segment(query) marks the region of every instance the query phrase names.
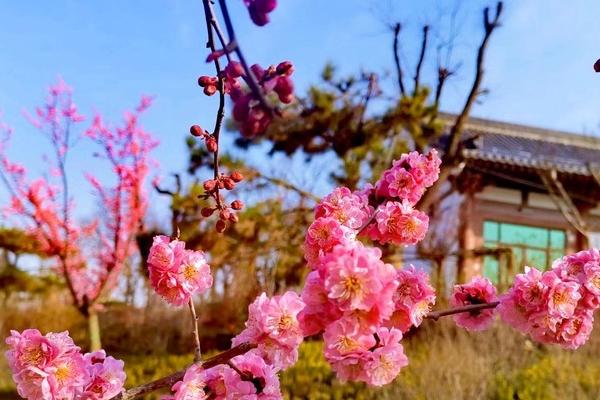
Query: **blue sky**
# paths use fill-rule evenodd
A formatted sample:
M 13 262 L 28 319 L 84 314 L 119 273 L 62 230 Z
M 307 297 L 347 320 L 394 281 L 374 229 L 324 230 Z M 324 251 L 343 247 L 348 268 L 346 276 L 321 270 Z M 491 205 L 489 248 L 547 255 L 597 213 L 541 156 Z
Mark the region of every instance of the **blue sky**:
M 75 101 L 86 115 L 98 110 L 114 121 L 119 119 L 122 111 L 135 105 L 141 94 L 156 95 L 156 102 L 143 122 L 162 142 L 156 155 L 164 172 L 182 170 L 187 162 L 183 140 L 191 123 L 211 126 L 216 104 L 215 98 L 206 99 L 195 83 L 197 76 L 213 72 L 205 62 L 205 31 L 200 0 L 104 1 L 55 0 L 51 2 L 3 1 L 0 23 L 0 105 L 4 118 L 16 131 L 11 156 L 30 166 L 33 173 L 43 171 L 40 155 L 44 152 L 45 142 L 22 118 L 22 109 L 31 109 L 43 100 L 45 88 L 60 75 L 75 88 Z M 599 1 L 530 0 L 526 1 L 507 1 L 502 28 L 497 31 L 490 44 L 484 86 L 491 91 L 473 111 L 475 116 L 591 134 L 600 133 L 600 74 L 592 73 L 592 64 L 600 55 Z M 342 72 L 351 73 L 363 68 L 383 72 L 392 68 L 391 41 L 385 24 L 399 20 L 405 25 L 402 45 L 403 63 L 413 64 L 419 43 L 418 32 L 423 23 L 435 24 L 441 14 L 448 13 L 455 8 L 456 1 L 346 0 L 281 0 L 267 28 L 257 28 L 249 21 L 241 0 L 229 0 L 241 44 L 251 62 L 269 64 L 288 59 L 296 64 L 295 81 L 300 92 L 318 78 L 320 70 L 327 61 L 334 62 Z M 453 60 L 462 63 L 457 75 L 448 85 L 443 101 L 444 110 L 455 111 L 461 107 L 472 78 L 475 47 L 481 35 L 481 9 L 493 1 L 460 1 L 457 23 L 459 33 Z M 71 161 L 71 173 L 76 196 L 88 193 L 80 171 L 92 169 L 103 175 L 102 166 L 89 161 L 92 145 L 78 145 Z M 83 208 L 87 210 L 92 200 L 87 199 Z

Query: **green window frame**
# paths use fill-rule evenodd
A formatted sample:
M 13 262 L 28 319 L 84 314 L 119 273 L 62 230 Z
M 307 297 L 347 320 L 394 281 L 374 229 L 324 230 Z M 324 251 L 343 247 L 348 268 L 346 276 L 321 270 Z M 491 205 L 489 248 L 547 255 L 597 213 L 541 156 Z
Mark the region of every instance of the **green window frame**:
M 485 220 L 483 224 L 483 236 L 485 248 L 508 248 L 512 250 L 514 272 L 521 272 L 525 266 L 530 266 L 545 269 L 550 268 L 552 261 L 565 255 L 566 233 L 563 229 L 550 228 L 491 220 Z M 493 256 L 484 256 L 483 275 L 496 284 L 513 278 L 507 276 L 506 265 L 501 266 L 498 258 Z

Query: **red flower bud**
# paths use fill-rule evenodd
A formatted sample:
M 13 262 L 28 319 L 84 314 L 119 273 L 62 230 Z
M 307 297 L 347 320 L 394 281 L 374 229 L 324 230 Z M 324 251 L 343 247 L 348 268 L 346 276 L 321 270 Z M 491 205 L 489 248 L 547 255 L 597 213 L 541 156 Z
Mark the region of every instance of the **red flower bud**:
M 204 217 L 209 217 L 213 214 L 216 209 L 211 207 L 205 207 L 201 209 L 201 215 Z
M 294 69 L 293 64 L 289 61 L 284 61 L 280 63 L 277 66 L 276 70 L 279 75 L 286 76 L 286 77 L 291 75 L 294 71 Z
M 228 209 L 224 209 L 220 211 L 219 216 L 220 219 L 225 220 L 229 219 L 231 213 Z
M 216 184 L 215 180 L 210 179 L 203 182 L 203 188 L 207 191 L 211 191 L 215 189 Z
M 205 134 L 203 129 L 198 125 L 192 125 L 190 128 L 190 133 L 194 136 L 199 137 L 204 135 Z
M 240 200 L 234 200 L 231 204 L 231 208 L 235 210 L 241 210 L 244 206 L 243 202 Z
M 220 219 L 216 222 L 216 231 L 219 233 L 221 233 L 225 231 L 226 227 L 226 222 Z
M 229 221 L 231 221 L 233 223 L 237 223 L 239 220 L 238 216 L 236 214 L 232 213 L 230 213 L 229 217 Z
M 224 188 L 228 190 L 232 190 L 235 186 L 235 182 L 232 179 L 228 178 L 223 178 L 222 180 Z
M 281 77 L 277 79 L 278 80 L 273 90 L 278 94 L 279 100 L 283 103 L 288 104 L 292 102 L 294 98 L 293 93 L 294 88 L 293 81 L 289 78 L 285 77 Z
M 222 180 L 220 180 L 219 179 L 218 184 L 219 189 L 223 189 L 224 188 L 224 184 Z
M 235 182 L 237 183 L 243 180 L 244 178 L 244 177 L 239 171 L 235 171 L 230 174 L 230 178 Z
M 216 152 L 218 148 L 218 146 L 216 141 L 214 137 L 210 136 L 206 138 L 206 146 L 208 151 L 212 153 Z
M 198 85 L 202 87 L 205 87 L 213 84 L 213 77 L 207 76 L 200 76 L 198 79 Z
M 214 85 L 209 85 L 205 87 L 203 91 L 207 96 L 211 96 L 214 95 L 217 90 L 217 87 Z
M 599 59 L 595 62 L 594 67 L 595 72 L 600 72 L 600 59 Z

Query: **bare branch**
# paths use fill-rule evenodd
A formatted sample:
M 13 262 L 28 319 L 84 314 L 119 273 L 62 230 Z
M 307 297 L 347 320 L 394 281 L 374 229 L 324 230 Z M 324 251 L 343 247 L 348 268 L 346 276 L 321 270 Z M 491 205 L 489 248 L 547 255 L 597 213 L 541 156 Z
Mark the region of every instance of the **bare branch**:
M 419 88 L 420 82 L 420 77 L 421 71 L 425 56 L 427 47 L 429 30 L 429 26 L 425 25 L 423 28 L 423 34 L 420 53 L 415 73 L 414 82 L 414 89 L 413 94 L 416 95 Z
M 406 95 L 405 87 L 403 81 L 403 74 L 400 61 L 399 50 L 399 36 L 401 29 L 401 23 L 396 23 L 394 27 L 394 35 L 393 48 L 395 64 L 396 65 L 397 77 L 400 90 L 402 96 Z
M 493 302 L 480 304 L 474 304 L 453 308 L 445 310 L 431 312 L 424 318 L 428 319 L 432 319 L 436 321 L 441 317 L 462 313 L 478 311 L 486 309 L 491 309 L 497 307 L 499 304 L 498 300 Z

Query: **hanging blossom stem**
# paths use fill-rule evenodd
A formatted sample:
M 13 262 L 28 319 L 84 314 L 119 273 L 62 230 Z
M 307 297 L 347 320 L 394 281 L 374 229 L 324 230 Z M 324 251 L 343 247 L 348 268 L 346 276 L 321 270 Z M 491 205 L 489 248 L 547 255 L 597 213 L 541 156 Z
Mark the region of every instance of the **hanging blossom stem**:
M 189 305 L 192 321 L 194 340 L 195 347 L 195 351 L 194 362 L 200 362 L 202 357 L 201 356 L 201 347 L 199 335 L 198 320 L 195 309 L 194 303 L 192 298 L 190 298 Z

